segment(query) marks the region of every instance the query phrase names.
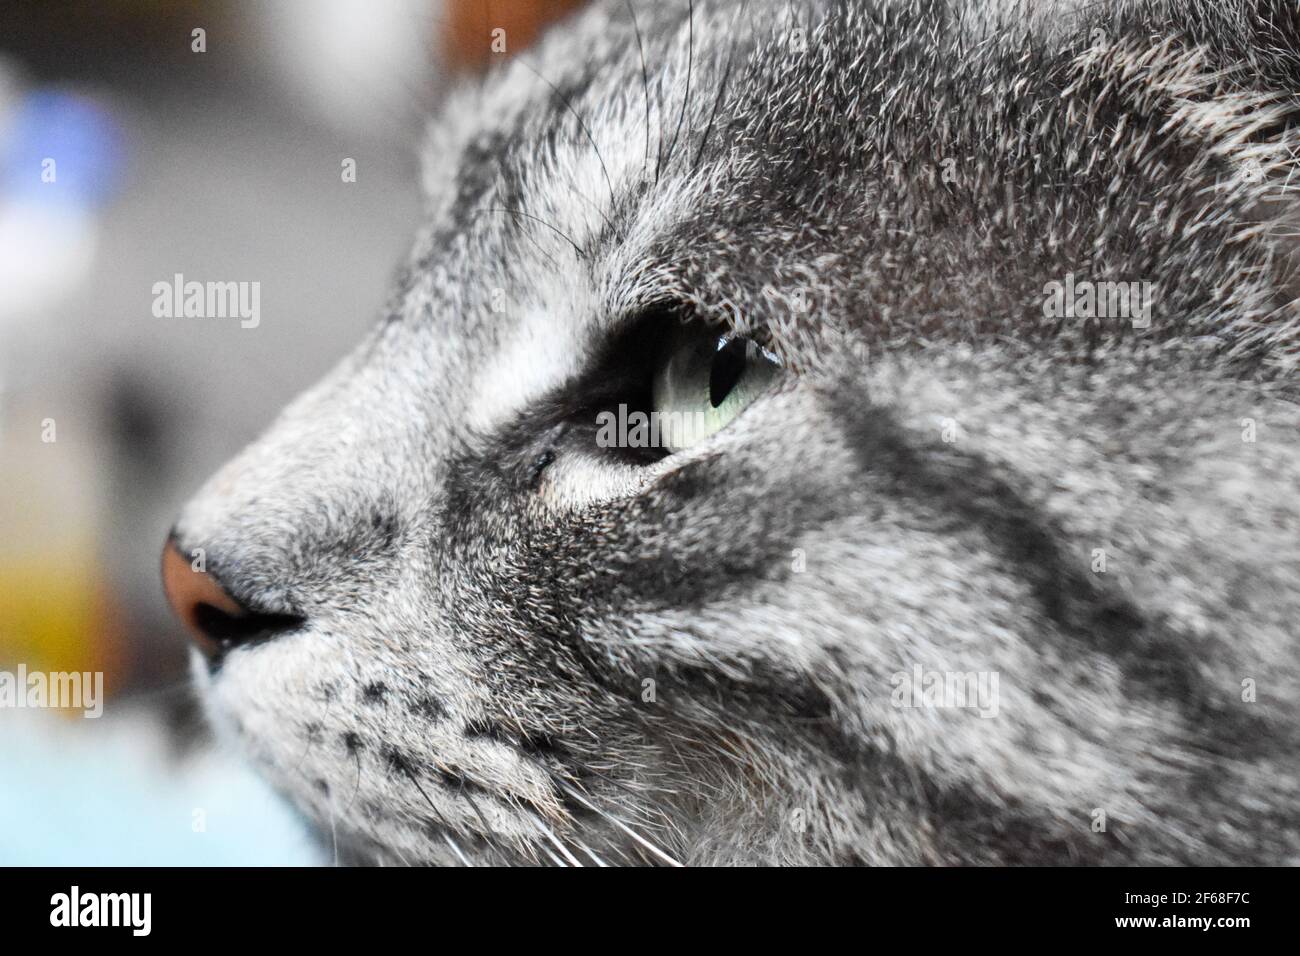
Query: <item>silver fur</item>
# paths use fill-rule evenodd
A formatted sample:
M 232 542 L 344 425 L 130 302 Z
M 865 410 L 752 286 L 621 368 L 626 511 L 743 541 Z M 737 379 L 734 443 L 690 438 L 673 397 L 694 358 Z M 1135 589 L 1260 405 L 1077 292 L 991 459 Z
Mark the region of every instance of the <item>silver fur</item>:
M 1300 181 L 1300 18 L 1293 3 L 1226 0 L 1109 4 L 821 3 L 603 1 L 447 103 L 427 143 L 428 219 L 379 329 L 200 492 L 177 524 L 181 546 L 206 548 L 211 569 L 248 604 L 307 617 L 304 630 L 230 655 L 214 676 L 195 668 L 211 715 L 354 860 L 421 863 L 1128 863 L 1300 862 L 1300 416 L 1296 408 L 1297 206 L 1286 180 Z M 620 325 L 662 301 L 767 337 L 788 368 L 779 386 L 706 443 L 648 466 L 614 461 L 556 413 Z M 1154 281 L 1160 294 L 1150 326 L 1044 317 L 1043 285 L 1067 274 Z M 892 706 L 892 676 L 922 668 L 1000 675 L 997 717 L 958 708 Z

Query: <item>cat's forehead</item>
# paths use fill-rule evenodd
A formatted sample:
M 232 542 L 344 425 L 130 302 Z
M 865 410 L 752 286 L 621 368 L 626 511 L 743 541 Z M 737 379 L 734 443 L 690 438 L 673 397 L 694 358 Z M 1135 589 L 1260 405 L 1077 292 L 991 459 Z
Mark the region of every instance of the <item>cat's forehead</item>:
M 420 281 L 403 310 L 442 332 L 481 371 L 473 386 L 494 392 L 490 421 L 578 372 L 603 334 L 645 304 L 667 299 L 711 320 L 775 327 L 792 341 L 833 321 L 872 342 L 906 347 L 941 336 L 994 338 L 1030 334 L 1043 314 L 1043 288 L 1088 261 L 1104 259 L 1115 276 L 1156 281 L 1196 269 L 1168 287 L 1164 307 L 1192 312 L 1244 279 L 1217 280 L 1213 263 L 1232 235 L 1138 237 L 1139 219 L 1102 220 L 1096 209 L 1115 204 L 1136 208 L 1156 189 L 1167 198 L 1172 222 L 1201 215 L 1215 199 L 1204 187 L 1214 174 L 1204 164 L 1170 177 L 1201 154 L 1162 132 L 1167 115 L 1129 108 L 1106 83 L 1110 68 L 1133 72 L 1132 96 L 1160 97 L 1174 79 L 1211 67 L 1194 51 L 1168 50 L 1122 18 L 1147 16 L 1140 5 L 1083 16 L 1092 8 L 1058 5 L 1062 18 L 1020 17 L 1006 4 L 812 4 L 703 2 L 690 5 L 598 4 L 537 48 L 510 58 L 481 85 L 455 96 L 428 142 L 430 223 L 409 272 Z M 1202 113 L 1216 123 L 1188 121 L 1187 137 L 1230 139 L 1231 102 L 1208 101 Z M 1113 127 L 1113 136 L 1085 135 L 1080 123 Z M 1058 352 L 1075 347 L 1053 331 Z
M 981 89 L 996 74 L 1025 100 L 1059 95 L 1059 34 L 1075 22 L 1066 3 L 1049 31 L 1043 17 L 1016 18 L 997 5 L 811 4 L 703 0 L 693 4 L 601 3 L 556 31 L 537 49 L 507 56 L 484 82 L 454 95 L 429 133 L 424 160 L 430 226 L 414 257 L 416 271 L 454 260 L 461 280 L 482 291 L 498 315 L 510 296 L 546 302 L 555 276 L 593 287 L 605 312 L 649 296 L 691 295 L 712 285 L 715 298 L 729 298 L 724 280 L 755 272 L 747 267 L 774 254 L 784 261 L 776 283 L 817 269 L 819 256 L 859 237 L 879 211 L 874 204 L 892 170 L 913 188 L 942 163 L 961 163 L 972 180 L 1003 159 L 995 147 L 1016 132 L 996 90 Z M 1015 31 L 998 30 L 1002 16 L 1015 20 Z

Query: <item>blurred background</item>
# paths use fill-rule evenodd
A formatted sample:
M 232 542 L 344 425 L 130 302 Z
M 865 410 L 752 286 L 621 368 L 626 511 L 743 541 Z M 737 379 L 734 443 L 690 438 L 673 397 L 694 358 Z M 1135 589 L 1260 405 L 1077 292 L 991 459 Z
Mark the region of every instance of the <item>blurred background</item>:
M 377 317 L 389 278 L 411 241 L 420 213 L 416 148 L 425 118 L 448 83 L 489 63 L 500 28 L 511 56 L 572 4 L 561 0 L 338 0 L 18 2 L 0 4 L 0 672 L 103 672 L 106 700 L 103 718 L 0 705 L 0 864 L 313 864 L 330 862 L 330 852 L 239 761 L 210 742 L 187 686 L 187 645 L 164 603 L 157 576 L 160 547 L 181 504 L 219 465 L 270 423 L 278 408 L 342 357 Z M 254 329 L 232 319 L 156 318 L 153 287 L 179 273 L 188 280 L 260 282 L 262 319 Z

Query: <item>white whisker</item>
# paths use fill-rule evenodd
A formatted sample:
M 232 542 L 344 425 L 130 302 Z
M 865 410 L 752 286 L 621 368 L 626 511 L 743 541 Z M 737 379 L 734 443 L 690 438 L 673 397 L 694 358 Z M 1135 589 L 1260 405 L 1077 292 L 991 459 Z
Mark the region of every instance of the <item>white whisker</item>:
M 617 817 L 597 807 L 585 799 L 580 793 L 564 784 L 560 783 L 567 793 L 576 800 L 614 825 L 645 849 L 668 865 L 683 868 L 683 864 L 646 839 Z

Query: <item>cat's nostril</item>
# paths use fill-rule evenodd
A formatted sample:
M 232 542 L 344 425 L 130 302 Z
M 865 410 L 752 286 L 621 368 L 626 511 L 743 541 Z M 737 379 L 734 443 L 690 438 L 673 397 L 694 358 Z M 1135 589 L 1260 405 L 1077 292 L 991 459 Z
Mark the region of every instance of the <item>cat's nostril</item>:
M 169 541 L 165 546 L 162 558 L 163 585 L 169 604 L 185 626 L 200 651 L 215 665 L 230 649 L 266 641 L 301 625 L 305 619 L 298 615 L 258 612 L 247 607 L 231 595 L 211 573 L 195 569 L 173 542 Z

